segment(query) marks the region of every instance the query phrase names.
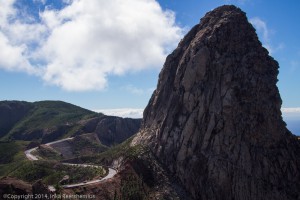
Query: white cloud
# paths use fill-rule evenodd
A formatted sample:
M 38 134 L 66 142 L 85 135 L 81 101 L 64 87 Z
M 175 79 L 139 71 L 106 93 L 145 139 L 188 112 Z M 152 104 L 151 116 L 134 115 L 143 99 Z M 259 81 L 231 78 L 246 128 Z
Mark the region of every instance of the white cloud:
M 123 117 L 134 118 L 141 118 L 143 117 L 143 113 L 144 109 L 125 108 L 124 108 L 120 108 L 122 109 L 99 109 L 94 111 L 96 112 L 100 112 L 106 115 L 113 116 Z
M 40 12 L 40 21 L 33 21 L 28 13 L 24 16 L 29 20 L 18 18 L 18 11 L 13 6 L 14 0 L 0 1 L 0 40 L 1 50 L 13 55 L 11 63 L 0 63 L 0 67 L 8 70 L 39 71 L 38 75 L 48 84 L 56 85 L 66 90 L 74 91 L 97 90 L 104 89 L 107 85 L 107 76 L 112 74 L 118 75 L 133 71 L 137 71 L 149 68 L 157 68 L 162 66 L 166 56 L 175 46 L 182 36 L 182 29 L 175 24 L 175 17 L 173 12 L 163 10 L 155 0 L 88 0 L 64 0 L 68 5 L 60 10 L 55 10 L 51 6 Z M 20 63 L 24 63 L 22 67 L 18 67 Z
M 284 48 L 284 44 L 282 43 L 274 47 L 271 43 L 271 39 L 270 34 L 272 32 L 267 26 L 266 22 L 261 19 L 258 17 L 254 17 L 249 20 L 252 25 L 254 26 L 257 31 L 258 34 L 262 36 L 261 41 L 262 39 L 263 46 L 268 50 L 270 54 L 274 54 L 273 53 Z
M 41 32 L 43 32 L 41 25 L 30 24 L 22 24 L 26 20 L 22 18 L 17 18 L 19 12 L 13 7 L 14 3 L 14 0 L 9 0 L 5 1 L 0 1 L 0 58 L 0 68 L 9 71 L 18 71 L 25 72 L 31 74 L 39 75 L 41 71 L 38 66 L 35 67 L 31 65 L 30 58 L 29 45 L 31 45 L 33 41 L 35 41 L 37 37 L 40 37 Z M 28 21 L 30 21 L 29 18 L 28 16 Z
M 8 38 L 1 32 L 0 33 L 0 50 L 1 48 L 0 55 L 0 69 L 3 69 L 9 71 L 14 71 L 25 72 L 29 74 L 33 74 L 38 75 L 40 70 L 39 69 L 32 66 L 28 60 L 26 56 L 26 52 L 27 50 L 26 45 L 14 45 L 10 43 Z
M 280 110 L 284 113 L 300 113 L 300 107 L 295 107 L 297 108 L 283 108 Z

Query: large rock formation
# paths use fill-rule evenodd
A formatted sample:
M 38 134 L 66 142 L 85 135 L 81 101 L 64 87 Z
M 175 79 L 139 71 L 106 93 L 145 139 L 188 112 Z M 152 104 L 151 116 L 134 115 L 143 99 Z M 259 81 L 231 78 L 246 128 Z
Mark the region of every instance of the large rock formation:
M 231 200 L 258 199 L 300 199 L 300 142 L 287 130 L 286 125 L 282 119 L 280 108 L 282 103 L 277 86 L 278 64 L 268 53 L 259 41 L 254 29 L 248 21 L 244 12 L 233 6 L 222 6 L 206 14 L 201 20 L 183 39 L 173 53 L 168 56 L 160 74 L 157 88 L 154 92 L 145 111 L 141 130 L 131 143 L 147 145 L 169 171 L 177 176 L 183 185 L 192 195 L 196 199 L 225 199 Z
M 108 116 L 104 116 L 95 118 L 87 120 L 86 119 L 83 123 L 82 121 L 83 126 L 82 130 L 87 133 L 92 133 L 90 132 L 96 133 L 101 143 L 107 146 L 113 146 L 113 145 L 121 143 L 132 136 L 137 133 L 140 127 L 141 123 L 141 119 L 121 118 L 122 117 Z

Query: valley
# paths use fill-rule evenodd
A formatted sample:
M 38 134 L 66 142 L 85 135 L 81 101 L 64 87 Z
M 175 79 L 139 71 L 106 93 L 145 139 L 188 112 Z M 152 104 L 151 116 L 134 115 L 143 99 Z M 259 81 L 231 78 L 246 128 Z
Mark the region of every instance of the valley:
M 0 150 L 0 178 L 2 182 L 0 185 L 0 194 L 10 181 L 18 185 L 12 187 L 17 187 L 21 180 L 31 185 L 32 189 L 37 182 L 44 187 L 48 188 L 48 192 L 58 192 L 67 191 L 67 193 L 72 193 L 80 188 L 108 181 L 116 175 L 119 163 L 111 159 L 114 159 L 107 150 L 119 148 L 120 144 L 138 131 L 141 119 L 134 119 L 106 116 L 100 113 L 92 112 L 64 102 L 50 101 L 33 103 L 13 101 L 4 101 L 0 103 L 0 119 L 6 119 L 5 123 L 0 122 L 1 131 Z M 100 161 L 96 158 L 106 153 L 104 160 Z M 116 150 L 121 153 L 122 149 Z M 92 157 L 91 159 L 84 159 Z

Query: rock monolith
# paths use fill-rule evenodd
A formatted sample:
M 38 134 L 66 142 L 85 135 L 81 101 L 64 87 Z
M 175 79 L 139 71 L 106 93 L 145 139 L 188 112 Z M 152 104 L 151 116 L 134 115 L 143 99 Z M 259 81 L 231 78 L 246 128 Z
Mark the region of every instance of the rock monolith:
M 261 44 L 253 27 L 248 21 L 245 13 L 235 6 L 226 5 L 209 12 L 200 21 L 182 40 L 174 51 L 167 58 L 159 77 L 157 88 L 154 92 L 144 112 L 142 127 L 137 135 L 133 140 L 132 144 L 141 144 L 147 146 L 170 173 L 175 175 L 190 194 L 197 200 L 233 200 L 266 200 L 300 199 L 300 142 L 287 128 L 280 111 L 282 102 L 277 86 L 278 64 Z

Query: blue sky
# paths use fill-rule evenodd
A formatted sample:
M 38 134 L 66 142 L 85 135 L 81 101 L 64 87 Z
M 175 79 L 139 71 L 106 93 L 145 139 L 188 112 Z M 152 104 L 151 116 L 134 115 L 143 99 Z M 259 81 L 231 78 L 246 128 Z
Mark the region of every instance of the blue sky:
M 234 4 L 246 12 L 249 20 L 253 23 L 264 46 L 270 51 L 272 56 L 279 62 L 280 70 L 278 85 L 283 102 L 283 108 L 291 108 L 283 114 L 293 119 L 300 119 L 300 89 L 300 40 L 299 36 L 300 28 L 300 1 L 292 1 L 288 3 L 278 0 L 269 1 L 259 0 L 192 0 L 185 1 L 175 0 L 109 0 L 0 0 L 0 93 L 0 100 L 23 100 L 27 101 L 56 100 L 66 101 L 92 110 L 129 108 L 142 109 L 146 106 L 151 95 L 156 86 L 159 72 L 162 67 L 166 55 L 172 51 L 185 33 L 193 26 L 198 23 L 205 13 L 221 5 L 228 4 Z

